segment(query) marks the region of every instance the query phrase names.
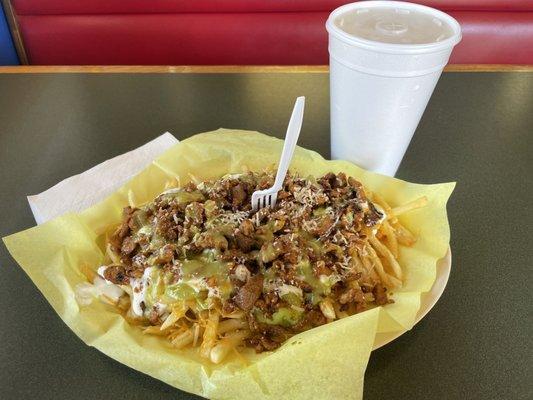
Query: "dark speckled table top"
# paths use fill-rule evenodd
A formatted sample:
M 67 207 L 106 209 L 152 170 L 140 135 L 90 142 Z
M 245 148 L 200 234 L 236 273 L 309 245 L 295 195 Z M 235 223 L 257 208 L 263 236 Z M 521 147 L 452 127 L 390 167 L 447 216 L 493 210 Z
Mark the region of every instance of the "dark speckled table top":
M 414 329 L 388 345 L 372 353 L 365 379 L 365 399 L 533 399 L 532 239 L 533 107 L 533 72 L 452 72 L 443 74 L 398 173 L 399 178 L 422 183 L 458 181 L 448 209 L 452 232 L 453 267 L 448 287 L 435 308 Z M 329 156 L 329 120 L 328 75 L 324 73 L 238 73 L 226 74 L 0 74 L 0 236 L 30 227 L 35 223 L 24 196 L 37 193 L 67 177 L 79 173 L 104 160 L 134 148 L 168 130 L 180 138 L 220 127 L 250 129 L 283 137 L 295 96 L 307 95 L 306 119 L 299 144 Z M 0 397 L 4 399 L 191 399 L 196 398 L 124 366 L 82 343 L 61 321 L 28 278 L 0 244 L 0 302 L 3 312 L 0 324 Z

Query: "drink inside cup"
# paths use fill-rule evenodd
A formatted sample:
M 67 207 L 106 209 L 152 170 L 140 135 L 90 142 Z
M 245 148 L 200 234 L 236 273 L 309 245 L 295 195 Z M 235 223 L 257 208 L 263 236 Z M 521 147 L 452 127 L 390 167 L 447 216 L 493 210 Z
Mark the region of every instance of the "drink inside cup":
M 396 172 L 436 84 L 453 48 L 461 39 L 460 25 L 450 16 L 437 10 L 416 4 L 394 1 L 366 1 L 344 5 L 333 11 L 326 24 L 329 36 L 331 116 L 331 158 L 349 160 L 367 169 L 393 176 Z

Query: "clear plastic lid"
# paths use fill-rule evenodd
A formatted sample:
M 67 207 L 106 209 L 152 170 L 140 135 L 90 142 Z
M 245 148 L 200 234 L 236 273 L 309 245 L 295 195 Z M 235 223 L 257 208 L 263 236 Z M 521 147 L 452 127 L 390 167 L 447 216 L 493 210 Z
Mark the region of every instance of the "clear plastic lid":
M 359 7 L 339 14 L 334 20 L 335 26 L 347 34 L 361 39 L 383 43 L 394 44 L 431 44 L 441 42 L 454 36 L 455 32 L 453 28 L 444 18 L 440 18 L 434 14 L 407 7 L 401 2 L 382 2 L 388 4 L 370 6 L 370 4 L 379 2 L 369 2 L 369 6 L 365 7 L 365 2 L 357 3 Z

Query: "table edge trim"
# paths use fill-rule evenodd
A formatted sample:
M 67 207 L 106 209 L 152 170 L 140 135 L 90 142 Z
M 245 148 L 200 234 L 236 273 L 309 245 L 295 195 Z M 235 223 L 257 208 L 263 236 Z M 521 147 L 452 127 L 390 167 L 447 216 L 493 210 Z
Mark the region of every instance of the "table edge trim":
M 246 66 L 230 65 L 224 66 L 220 65 L 212 66 L 87 66 L 26 66 L 0 66 L 0 73 L 5 74 L 13 73 L 17 74 L 32 73 L 143 73 L 328 73 L 329 69 L 328 65 L 302 65 L 280 66 Z M 533 72 L 533 65 L 487 64 L 452 64 L 445 67 L 445 72 Z

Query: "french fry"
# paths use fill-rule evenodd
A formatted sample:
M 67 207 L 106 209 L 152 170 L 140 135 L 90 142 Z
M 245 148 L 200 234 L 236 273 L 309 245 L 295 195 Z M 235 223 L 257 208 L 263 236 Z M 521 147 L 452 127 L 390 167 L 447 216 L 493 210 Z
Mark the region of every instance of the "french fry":
M 143 334 L 147 334 L 159 336 L 165 336 L 169 334 L 169 330 L 161 330 L 159 325 L 155 325 L 157 326 L 148 326 L 142 329 Z
M 176 188 L 180 186 L 179 177 L 175 177 L 166 182 L 164 187 L 166 191 L 167 190 L 172 188 Z
M 367 249 L 366 251 L 366 247 L 370 247 L 369 246 L 365 246 L 364 250 L 360 250 L 359 254 L 360 260 L 361 260 L 364 267 L 364 270 L 366 270 L 366 272 L 370 274 L 374 269 L 375 266 L 370 258 Z
M 186 312 L 187 312 L 188 308 L 184 303 L 181 303 L 176 305 L 172 308 L 172 312 L 170 314 L 163 323 L 160 328 L 161 330 L 165 330 L 167 328 L 175 324 L 180 318 L 184 317 Z
M 125 312 L 129 309 L 131 305 L 131 301 L 129 296 L 127 295 L 122 295 L 119 299 L 117 305 L 117 306 L 121 311 Z
M 188 173 L 188 175 L 191 181 L 196 185 L 200 184 L 202 181 L 203 180 L 199 178 L 191 173 Z
M 189 329 L 189 327 L 188 326 L 184 326 L 180 327 L 175 326 L 168 329 L 168 339 L 171 340 L 172 340 L 185 331 Z
M 371 302 L 375 301 L 375 299 L 373 293 L 369 292 L 367 293 L 365 293 L 364 296 L 366 302 Z
M 95 278 L 97 275 L 93 268 L 91 268 L 89 264 L 85 263 L 82 263 L 80 266 L 80 272 L 87 278 L 88 282 L 93 283 Z
M 393 275 L 401 281 L 402 277 L 402 271 L 400 266 L 398 262 L 390 250 L 377 239 L 373 237 L 369 237 L 369 241 L 374 248 L 381 256 L 387 260 L 389 264 L 393 271 Z
M 402 287 L 403 284 L 401 280 L 398 279 L 390 274 L 388 274 L 388 278 L 391 283 L 391 286 L 388 288 L 398 288 Z
M 223 334 L 227 332 L 245 328 L 247 327 L 247 323 L 245 320 L 239 319 L 226 319 L 228 320 L 221 321 L 218 326 L 218 334 Z
M 174 337 L 171 341 L 171 344 L 176 348 L 180 349 L 192 343 L 193 341 L 194 335 L 191 328 Z
M 399 244 L 410 247 L 411 246 L 413 246 L 416 241 L 416 237 L 406 228 L 398 222 L 393 225 L 394 232 L 395 230 L 397 240 Z
M 135 208 L 137 205 L 137 200 L 136 200 L 134 192 L 132 190 L 128 190 L 128 203 L 130 207 Z
M 230 351 L 236 347 L 249 335 L 248 331 L 241 330 L 233 332 L 224 338 L 219 341 L 210 351 L 210 359 L 213 363 L 217 364 L 221 362 L 227 356 Z
M 381 261 L 377 255 L 374 249 L 370 246 L 368 246 L 368 252 L 377 273 L 380 279 L 383 283 L 385 286 L 390 287 L 392 284 L 387 273 L 385 271 Z
M 322 313 L 327 319 L 331 320 L 335 320 L 336 318 L 336 314 L 333 305 L 332 301 L 328 298 L 326 298 L 319 303 L 319 307 Z
M 364 267 L 363 271 L 365 271 L 369 277 L 373 280 L 379 280 L 379 277 L 375 269 L 375 265 L 371 259 L 368 255 L 363 255 L 361 252 L 360 256 L 360 260 L 361 260 Z
M 206 325 L 202 340 L 202 343 L 200 347 L 200 354 L 205 358 L 209 358 L 211 350 L 215 345 L 217 340 L 217 335 L 219 320 L 219 315 L 216 311 L 212 311 L 209 316 L 206 322 Z M 191 338 L 192 341 L 192 335 Z
M 397 258 L 399 253 L 398 244 L 398 242 L 394 231 L 389 223 L 385 220 L 381 226 L 381 228 L 386 238 L 386 244 L 389 249 L 395 258 Z
M 370 277 L 375 281 L 378 281 L 379 280 L 379 276 L 376 271 L 375 268 L 373 268 L 370 273 Z
M 244 313 L 243 313 L 240 311 L 233 311 L 232 313 L 226 314 L 222 312 L 221 313 L 221 317 L 231 319 L 240 319 L 244 318 Z
M 199 342 L 199 339 L 202 332 L 202 330 L 201 326 L 197 323 L 196 322 L 193 326 L 193 341 L 192 346 L 195 347 L 196 347 Z
M 406 212 L 426 206 L 428 202 L 428 197 L 427 199 L 426 195 L 415 200 L 402 205 L 397 207 L 392 208 L 392 214 L 396 217 Z
M 396 235 L 396 239 L 399 244 L 406 246 L 412 246 L 416 241 L 415 236 L 399 222 L 397 216 L 406 212 L 418 208 L 423 207 L 428 204 L 428 199 L 424 196 L 406 204 L 393 208 L 378 194 L 374 194 L 374 201 L 383 208 L 386 214 L 386 222 L 389 222 Z
M 361 259 L 357 253 L 358 252 L 354 252 L 350 254 L 352 258 L 351 261 L 353 268 L 358 272 L 363 271 L 366 269 L 365 268 Z
M 100 300 L 104 303 L 115 306 L 118 304 L 118 301 L 110 297 L 105 294 L 101 294 L 99 297 Z
M 131 325 L 137 326 L 141 326 L 145 324 L 144 323 L 143 320 L 134 314 L 133 314 L 131 307 L 127 312 L 123 314 L 123 318 Z
M 106 254 L 109 258 L 113 264 L 121 264 L 120 254 L 119 256 L 112 248 L 111 244 L 109 242 L 106 247 Z

